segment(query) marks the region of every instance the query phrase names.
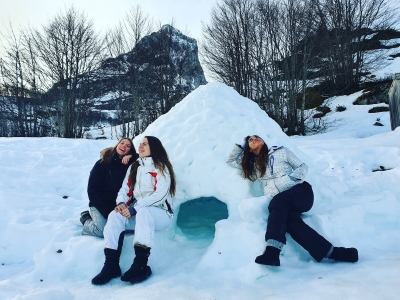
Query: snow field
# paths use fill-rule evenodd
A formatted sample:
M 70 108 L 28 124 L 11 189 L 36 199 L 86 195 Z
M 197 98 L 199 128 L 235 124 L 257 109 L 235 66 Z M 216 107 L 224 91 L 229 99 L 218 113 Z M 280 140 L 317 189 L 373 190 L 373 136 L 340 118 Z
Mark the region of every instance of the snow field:
M 393 299 L 397 297 L 400 274 L 400 185 L 400 129 L 390 133 L 389 112 L 381 113 L 382 127 L 373 126 L 377 115 L 366 113 L 371 106 L 351 106 L 356 95 L 337 97 L 328 103 L 333 111 L 327 117 L 338 120 L 327 133 L 305 137 L 287 137 L 275 122 L 253 102 L 240 96 L 232 89 L 220 83 L 212 83 L 197 89 L 147 128 L 146 132 L 133 140 L 137 148 L 144 135 L 156 135 L 166 147 L 177 177 L 177 194 L 174 200 L 176 216 L 182 203 L 202 197 L 214 197 L 227 204 L 229 217 L 215 224 L 215 237 L 197 237 L 184 234 L 175 224 L 165 231 L 156 233 L 156 240 L 149 262 L 154 274 L 146 281 L 133 286 L 115 279 L 105 286 L 93 286 L 90 281 L 100 270 L 104 261 L 104 240 L 81 235 L 80 212 L 87 209 L 88 200 L 86 191 L 88 175 L 103 148 L 115 145 L 116 140 L 76 140 L 52 138 L 0 138 L 0 276 L 0 299 L 174 299 L 377 299 Z M 264 237 L 269 197 L 263 196 L 259 183 L 252 183 L 241 178 L 239 170 L 230 167 L 224 162 L 234 143 L 242 143 L 244 136 L 253 134 L 263 135 L 268 145 L 285 145 L 309 165 L 310 170 L 306 180 L 312 184 L 315 195 L 315 203 L 311 211 L 304 214 L 304 220 L 335 245 L 359 248 L 360 260 L 357 264 L 327 262 L 317 263 L 289 237 L 281 256 L 281 268 L 260 266 L 254 263 L 255 256 L 261 254 L 265 246 Z M 134 236 L 130 235 L 125 238 L 120 264 L 123 272 L 128 269 L 133 259 L 132 241 Z M 334 113 L 337 104 L 345 104 L 347 111 Z M 391 170 L 371 172 L 381 166 Z

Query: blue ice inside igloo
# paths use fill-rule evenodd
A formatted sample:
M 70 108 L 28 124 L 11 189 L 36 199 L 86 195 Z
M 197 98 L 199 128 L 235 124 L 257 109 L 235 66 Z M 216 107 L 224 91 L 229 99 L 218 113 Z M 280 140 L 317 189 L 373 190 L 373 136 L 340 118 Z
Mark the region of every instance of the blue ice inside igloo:
M 180 206 L 176 224 L 177 228 L 188 238 L 199 239 L 199 238 L 206 239 L 213 239 L 215 234 L 215 223 L 220 220 L 228 218 L 228 212 L 227 205 L 223 202 L 214 197 L 202 197 L 195 199 L 184 202 Z

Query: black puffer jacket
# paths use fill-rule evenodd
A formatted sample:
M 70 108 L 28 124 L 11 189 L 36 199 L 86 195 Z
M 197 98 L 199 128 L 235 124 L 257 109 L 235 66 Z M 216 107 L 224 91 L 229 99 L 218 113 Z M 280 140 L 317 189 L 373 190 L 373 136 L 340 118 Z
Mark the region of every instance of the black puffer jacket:
M 89 177 L 87 190 L 89 199 L 89 207 L 95 207 L 106 219 L 109 213 L 116 207 L 116 199 L 129 166 L 137 159 L 138 156 L 135 152 L 127 165 L 122 164 L 122 160 L 115 154 L 112 161 L 108 164 L 99 162 L 102 160 L 98 160 L 92 169 Z

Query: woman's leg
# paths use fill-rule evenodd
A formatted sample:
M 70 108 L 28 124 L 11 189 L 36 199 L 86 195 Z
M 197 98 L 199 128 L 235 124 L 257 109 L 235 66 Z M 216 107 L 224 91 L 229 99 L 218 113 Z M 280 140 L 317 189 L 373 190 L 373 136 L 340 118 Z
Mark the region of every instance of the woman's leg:
M 143 207 L 137 211 L 136 217 L 135 234 L 133 244 L 134 242 L 135 257 L 130 269 L 121 276 L 121 280 L 132 283 L 140 282 L 146 280 L 152 273 L 151 269 L 147 264 L 153 242 L 155 230 L 162 230 L 168 227 L 171 222 L 171 217 L 168 216 L 165 210 L 154 207 Z
M 112 249 L 116 250 L 121 248 L 122 246 L 123 235 L 121 234 L 127 229 L 135 229 L 135 219 L 136 218 L 132 217 L 128 219 L 119 213 L 112 211 L 109 215 L 106 225 L 104 229 L 105 247 L 106 248 Z
M 319 234 L 315 230 L 305 223 L 301 217 L 302 212 L 308 211 L 312 206 L 314 198 L 312 188 L 307 182 L 303 182 L 296 191 L 298 195 L 294 201 L 290 201 L 294 204 L 288 212 L 287 221 L 287 231 L 295 241 L 299 244 L 306 250 L 307 250 L 314 259 L 319 262 L 325 257 L 332 248 L 332 244 Z M 303 205 L 297 205 L 298 201 L 304 202 Z
M 323 237 L 316 232 L 316 231 L 306 224 L 300 216 L 301 213 L 291 211 L 288 218 L 287 231 L 296 242 L 309 252 L 314 259 L 319 262 L 331 251 L 332 244 Z
M 280 249 L 286 243 L 285 232 L 289 233 L 295 241 L 301 245 L 316 261 L 320 262 L 323 258 L 328 257 L 340 261 L 356 262 L 358 259 L 358 253 L 356 248 L 334 248 L 331 243 L 319 234 L 312 228 L 305 223 L 301 217 L 301 214 L 311 209 L 314 197 L 311 186 L 305 182 L 279 194 L 272 199 L 269 207 L 270 213 L 266 235 L 267 249 L 271 251 L 273 247 Z M 279 259 L 264 254 L 258 257 L 259 263 L 268 264 L 277 263 L 274 265 L 279 265 Z
M 84 224 L 83 226 L 82 233 L 84 235 L 90 235 L 98 237 L 103 238 L 103 231 L 107 221 L 107 219 L 103 217 L 103 215 L 94 207 L 90 207 L 90 214 L 92 219 L 88 219 Z
M 119 261 L 121 253 L 124 235 L 125 228 L 134 228 L 134 218 L 130 218 L 128 219 L 119 213 L 112 211 L 109 215 L 106 225 L 104 229 L 105 247 L 104 252 L 105 256 L 105 260 L 104 265 L 100 273 L 95 276 L 92 280 L 92 284 L 99 285 L 105 284 L 114 278 L 121 276 L 121 270 L 119 265 Z
M 143 207 L 137 211 L 136 218 L 135 232 L 134 241 L 134 245 L 139 245 L 147 247 L 152 247 L 153 243 L 154 233 L 155 230 L 162 230 L 166 228 L 170 225 L 172 219 L 167 215 L 166 211 L 160 208 L 154 207 Z
M 298 213 L 298 217 L 303 212 L 310 210 L 313 204 L 313 194 L 311 186 L 306 182 L 302 182 L 304 183 L 294 186 L 290 189 L 280 193 L 272 198 L 268 208 L 269 214 L 267 225 L 267 230 L 265 236 L 265 241 L 273 240 L 286 245 L 286 239 L 285 235 L 287 231 L 287 224 L 289 216 L 292 217 L 290 213 L 292 210 Z

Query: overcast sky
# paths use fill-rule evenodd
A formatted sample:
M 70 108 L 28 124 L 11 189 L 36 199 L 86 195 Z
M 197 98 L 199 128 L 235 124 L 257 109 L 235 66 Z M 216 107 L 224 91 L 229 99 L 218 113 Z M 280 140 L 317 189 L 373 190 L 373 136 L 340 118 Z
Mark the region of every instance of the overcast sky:
M 10 20 L 15 29 L 27 26 L 29 23 L 35 27 L 46 23 L 55 16 L 58 12 L 63 11 L 68 8 L 73 4 L 75 8 L 86 13 L 88 17 L 94 21 L 94 25 L 97 30 L 101 30 L 114 27 L 118 24 L 119 20 L 123 19 L 128 10 L 139 3 L 143 11 L 153 17 L 155 21 L 159 21 L 163 24 L 171 23 L 173 18 L 175 27 L 184 33 L 198 40 L 201 38 L 201 21 L 208 22 L 211 9 L 218 0 L 110 0 L 0 0 L 0 29 L 2 32 L 4 28 Z
M 42 24 L 45 24 L 59 12 L 73 5 L 80 11 L 84 12 L 94 21 L 94 25 L 97 30 L 103 30 L 116 26 L 121 19 L 123 19 L 127 11 L 137 4 L 141 6 L 144 12 L 149 14 L 155 21 L 159 21 L 163 24 L 171 23 L 172 18 L 176 28 L 199 41 L 201 38 L 201 33 L 202 21 L 208 23 L 211 9 L 219 0 L 0 0 L 0 30 L 1 32 L 10 20 L 15 29 L 26 26 L 30 24 L 35 27 Z M 397 3 L 399 0 L 387 0 L 388 3 Z

